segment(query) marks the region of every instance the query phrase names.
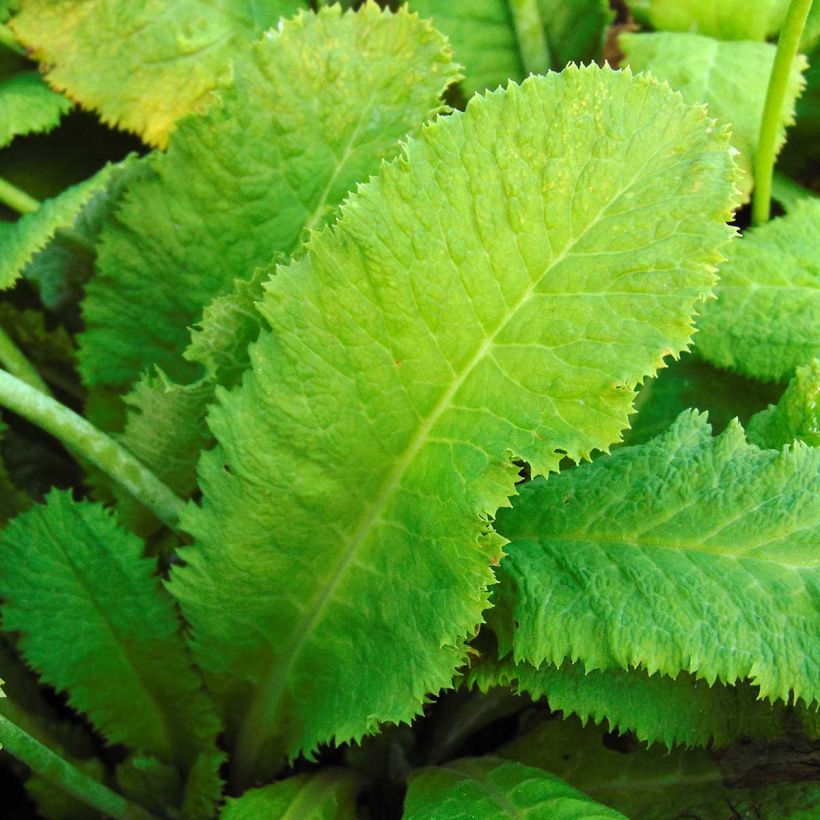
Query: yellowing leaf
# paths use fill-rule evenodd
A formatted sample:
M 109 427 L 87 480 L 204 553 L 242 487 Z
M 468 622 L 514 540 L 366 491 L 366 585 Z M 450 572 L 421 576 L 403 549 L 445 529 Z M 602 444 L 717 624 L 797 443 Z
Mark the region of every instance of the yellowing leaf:
M 14 31 L 35 58 L 46 66 L 49 83 L 86 107 L 97 110 L 106 123 L 134 131 L 151 144 L 164 146 L 175 123 L 184 115 L 204 108 L 211 100 L 211 93 L 230 74 L 230 61 L 265 30 L 304 4 L 298 0 L 22 0 L 20 13 L 11 22 Z

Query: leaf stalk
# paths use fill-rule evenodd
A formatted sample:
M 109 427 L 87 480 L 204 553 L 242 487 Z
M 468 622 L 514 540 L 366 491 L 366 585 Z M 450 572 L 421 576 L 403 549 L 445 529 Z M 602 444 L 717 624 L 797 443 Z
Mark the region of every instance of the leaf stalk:
M 791 0 L 778 41 L 777 50 L 767 91 L 754 165 L 754 190 L 752 206 L 752 224 L 757 225 L 763 224 L 770 219 L 772 182 L 776 148 L 778 127 L 793 62 L 797 54 L 808 15 L 812 5 L 812 0 Z
M 40 202 L 36 199 L 4 179 L 0 177 L 0 202 L 6 205 L 17 212 L 22 215 L 35 211 L 40 207 Z
M 0 364 L 10 373 L 34 388 L 46 394 L 50 394 L 50 390 L 35 368 L 2 327 L 0 327 Z

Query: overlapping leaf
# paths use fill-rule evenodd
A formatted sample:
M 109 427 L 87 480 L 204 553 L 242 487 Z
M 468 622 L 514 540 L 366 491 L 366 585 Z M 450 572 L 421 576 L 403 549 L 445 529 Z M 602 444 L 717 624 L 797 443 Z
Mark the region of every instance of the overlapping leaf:
M 811 446 L 820 446 L 820 360 L 814 358 L 807 366 L 798 369 L 794 377 L 778 403 L 757 414 L 752 418 L 748 427 L 748 440 L 761 447 L 778 449 L 796 440 L 800 440 Z
M 357 13 L 342 14 L 337 5 L 289 20 L 254 46 L 248 59 L 236 63 L 233 86 L 222 94 L 222 104 L 203 117 L 186 119 L 172 139 L 168 153 L 153 156 L 154 177 L 131 187 L 118 221 L 104 232 L 99 261 L 100 275 L 90 284 L 84 310 L 87 328 L 81 343 L 81 367 L 88 382 L 131 383 L 150 364 L 160 365 L 170 377 L 183 382 L 198 372 L 181 358 L 192 325 L 212 299 L 231 290 L 237 278 L 250 279 L 255 268 L 271 261 L 277 252 L 292 254 L 305 232 L 323 225 L 350 189 L 376 171 L 382 157 L 396 155 L 398 140 L 441 107 L 440 94 L 457 76 L 445 39 L 430 26 L 404 11 L 392 14 L 369 4 Z
M 209 419 L 221 446 L 204 456 L 200 472 L 205 504 L 187 514 L 185 526 L 198 540 L 170 585 L 194 630 L 196 652 L 214 687 L 237 710 L 233 726 L 240 771 L 261 751 L 293 754 L 329 738 L 357 737 L 385 721 L 408 720 L 428 693 L 448 684 L 463 652 L 462 643 L 480 621 L 501 543 L 488 529 L 488 519 L 512 491 L 516 474 L 510 455 L 525 457 L 538 473 L 553 469 L 564 452 L 577 461 L 615 441 L 625 424 L 636 383 L 687 342 L 694 306 L 710 288 L 718 248 L 732 235 L 725 225 L 734 175 L 725 134 L 650 78 L 588 67 L 548 75 L 474 101 L 463 114 L 439 120 L 408 143 L 407 152 L 349 200 L 336 226 L 310 239 L 305 257 L 277 271 L 259 307 L 272 327 L 251 348 L 252 369 Z
M 540 769 L 490 757 L 459 759 L 440 767 L 420 769 L 411 775 L 403 815 L 406 820 L 470 820 L 474 818 L 508 818 L 518 820 L 554 817 L 569 820 L 606 819 L 624 818 L 619 812 L 597 803 L 593 799 L 565 783 L 559 778 Z
M 628 64 L 636 71 L 649 71 L 662 80 L 667 80 L 674 89 L 679 91 L 687 102 L 708 104 L 710 115 L 732 126 L 732 145 L 740 151 L 739 163 L 744 172 L 740 182 L 742 192 L 748 196 L 753 186 L 752 170 L 768 84 L 776 49 L 773 44 L 747 41 L 723 42 L 696 34 L 666 32 L 649 34 L 625 34 L 618 38 Z M 803 87 L 802 72 L 807 65 L 802 55 L 793 64 L 780 117 L 776 149 L 780 149 L 785 141 L 785 128 L 794 122 L 795 103 Z
M 0 535 L 0 590 L 4 629 L 20 632 L 20 646 L 28 662 L 59 690 L 67 690 L 72 706 L 87 714 L 111 743 L 121 742 L 179 766 L 185 772 L 206 764 L 215 783 L 220 759 L 213 742 L 219 728 L 209 702 L 189 662 L 173 606 L 153 574 L 153 562 L 142 558 L 142 544 L 137 538 L 118 528 L 109 514 L 97 505 L 73 502 L 67 493 L 52 491 L 46 503 L 18 516 Z
M 499 513 L 498 531 L 510 540 L 493 618 L 504 652 L 512 649 L 516 659 L 538 665 L 544 662 L 580 661 L 589 669 L 641 667 L 675 677 L 683 669 L 711 682 L 750 678 L 764 697 L 812 701 L 820 696 L 820 648 L 813 638 L 820 629 L 820 508 L 820 451 L 798 444 L 793 450 L 763 451 L 747 444 L 741 428 L 735 423 L 714 440 L 704 417 L 685 412 L 667 433 L 646 444 L 621 450 L 612 457 L 524 487 L 512 511 Z
M 359 777 L 353 771 L 333 768 L 325 768 L 314 774 L 297 775 L 263 788 L 249 790 L 239 798 L 229 799 L 220 816 L 220 820 L 257 820 L 262 817 L 275 818 L 293 817 L 302 820 L 353 820 L 357 817 L 356 800 L 361 784 Z
M 49 89 L 36 71 L 23 71 L 8 77 L 0 79 L 0 147 L 6 146 L 17 136 L 35 132 L 48 131 L 57 125 L 60 119 L 72 106 L 72 102 L 64 96 Z
M 230 61 L 246 50 L 249 43 L 284 16 L 288 16 L 305 4 L 296 0 L 95 0 L 21 0 L 21 12 L 10 25 L 35 58 L 45 64 L 50 84 L 85 106 L 97 110 L 106 123 L 138 132 L 148 143 L 164 146 L 174 125 L 182 116 L 205 106 L 211 100 L 210 93 L 229 73 Z
M 612 730 L 625 734 L 630 730 L 640 740 L 652 744 L 659 741 L 671 749 L 675 744 L 724 746 L 744 736 L 769 739 L 782 733 L 785 707 L 756 700 L 757 692 L 750 686 L 709 685 L 685 673 L 674 678 L 656 674 L 651 676 L 640 670 L 594 670 L 586 672 L 581 664 L 565 662 L 558 666 L 546 663 L 537 668 L 525 662 L 516 663 L 508 656 L 500 660 L 484 658 L 468 672 L 466 682 L 486 692 L 491 686 L 506 686 L 535 699 L 546 697 L 551 710 L 577 715 L 584 724 L 589 720 L 599 724 L 606 720 Z
M 817 260 L 820 243 L 820 200 L 811 200 L 798 206 L 787 215 L 750 231 L 730 249 L 727 262 L 721 267 L 721 280 L 717 292 L 717 300 L 706 305 L 698 323 L 696 351 L 708 361 L 759 379 L 784 381 L 792 377 L 796 369 L 820 354 L 820 265 Z
M 462 0 L 456 3 L 444 3 L 439 0 L 411 0 L 410 7 L 426 17 L 431 17 L 437 28 L 446 34 L 453 44 L 456 58 L 465 65 L 466 75 L 462 83 L 466 95 L 505 84 L 508 79 L 520 81 L 531 72 L 542 73 L 550 68 L 560 70 L 570 61 L 588 61 L 598 56 L 601 50 L 605 26 L 613 19 L 608 3 L 603 0 L 584 0 L 567 4 L 561 0 L 540 0 L 524 3 L 507 0 Z
M 698 33 L 724 40 L 765 40 L 768 36 L 776 33 L 782 24 L 789 0 L 757 0 L 753 3 L 743 0 L 629 0 L 629 6 L 640 20 L 648 23 L 658 30 Z

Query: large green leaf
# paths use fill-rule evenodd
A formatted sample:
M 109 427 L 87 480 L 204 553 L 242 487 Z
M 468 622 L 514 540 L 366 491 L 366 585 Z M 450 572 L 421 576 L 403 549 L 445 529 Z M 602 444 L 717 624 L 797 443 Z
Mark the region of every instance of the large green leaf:
M 807 366 L 798 369 L 794 377 L 778 403 L 757 414 L 752 418 L 748 427 L 748 435 L 749 441 L 761 447 L 779 448 L 797 439 L 811 446 L 820 446 L 820 359 L 813 359 Z
M 727 820 L 730 816 L 766 819 L 812 817 L 820 805 L 820 789 L 813 783 L 784 783 L 752 789 L 726 785 L 723 773 L 711 755 L 703 750 L 629 748 L 629 742 L 616 745 L 605 742 L 602 731 L 591 726 L 583 728 L 576 718 L 562 721 L 550 720 L 519 736 L 496 752 L 499 756 L 551 771 L 593 798 L 617 809 L 632 818 L 643 820 L 668 820 L 672 818 L 697 818 L 701 820 Z
M 581 664 L 565 662 L 558 667 L 546 663 L 537 668 L 525 662 L 515 663 L 511 656 L 502 659 L 484 658 L 469 670 L 465 683 L 485 691 L 494 686 L 509 686 L 518 694 L 528 694 L 534 699 L 547 698 L 551 710 L 577 715 L 584 724 L 590 719 L 596 723 L 607 722 L 612 730 L 625 734 L 630 730 L 641 740 L 651 744 L 659 741 L 669 748 L 676 744 L 724 746 L 744 736 L 769 739 L 778 736 L 783 730 L 785 707 L 757 701 L 757 691 L 748 686 L 709 685 L 684 672 L 675 678 L 659 674 L 649 675 L 640 670 L 585 670 Z
M 432 18 L 437 28 L 446 34 L 453 44 L 456 58 L 466 66 L 466 75 L 461 85 L 468 95 L 504 84 L 509 80 L 520 81 L 532 71 L 540 74 L 550 68 L 561 70 L 569 61 L 588 61 L 599 55 L 603 44 L 604 30 L 613 17 L 606 0 L 578 0 L 568 3 L 563 0 L 461 0 L 457 2 L 442 2 L 438 0 L 410 0 L 410 7 L 423 16 Z
M 117 527 L 110 514 L 98 505 L 73 502 L 68 493 L 53 491 L 45 503 L 17 517 L 0 535 L 0 589 L 4 629 L 20 632 L 20 647 L 27 661 L 57 690 L 67 690 L 72 706 L 87 714 L 109 742 L 127 744 L 180 767 L 184 773 L 207 764 L 212 782 L 216 782 L 219 759 L 214 743 L 219 725 L 188 657 L 173 604 L 153 575 L 154 562 L 142 558 L 142 544 L 136 537 Z
M 661 30 L 681 32 L 692 32 L 725 40 L 765 40 L 768 36 L 777 32 L 782 24 L 789 0 L 756 0 L 752 4 L 746 0 L 629 0 L 629 6 L 638 18 Z
M 559 778 L 540 769 L 490 757 L 459 759 L 442 766 L 424 768 L 412 773 L 405 802 L 404 820 L 505 820 L 537 820 L 541 818 L 560 818 L 564 820 L 584 820 L 596 818 L 611 820 L 624 817 L 619 812 L 597 803 L 588 796 L 568 785 Z
M 627 34 L 618 38 L 628 64 L 636 71 L 649 71 L 662 80 L 666 80 L 690 103 L 707 103 L 710 115 L 722 122 L 732 124 L 732 145 L 740 151 L 739 163 L 744 172 L 740 184 L 743 195 L 748 196 L 753 186 L 752 171 L 763 112 L 767 88 L 776 50 L 774 44 L 747 41 L 723 42 L 697 34 L 681 33 Z M 776 147 L 778 152 L 785 141 L 785 127 L 794 122 L 795 102 L 803 87 L 802 71 L 807 67 L 802 55 L 793 64 L 780 117 Z
M 72 106 L 72 102 L 65 97 L 50 90 L 36 71 L 25 71 L 0 80 L 0 148 L 8 145 L 14 137 L 30 133 L 50 130 L 57 125 L 60 119 Z
M 131 383 L 151 364 L 159 365 L 172 378 L 185 382 L 198 371 L 181 358 L 189 339 L 189 329 L 212 299 L 231 290 L 236 278 L 250 279 L 255 267 L 271 262 L 276 252 L 293 253 L 305 233 L 322 225 L 350 190 L 376 172 L 383 157 L 397 154 L 400 138 L 441 108 L 440 93 L 458 76 L 443 36 L 404 10 L 392 15 L 369 3 L 361 12 L 343 14 L 337 5 L 316 14 L 302 14 L 267 35 L 235 69 L 234 85 L 222 94 L 222 104 L 203 117 L 186 119 L 173 136 L 168 153 L 153 155 L 154 176 L 131 186 L 117 221 L 104 231 L 98 266 L 100 274 L 89 286 L 83 310 L 88 330 L 81 338 L 81 367 L 88 382 Z
M 359 777 L 350 770 L 326 768 L 314 774 L 300 774 L 260 789 L 251 789 L 238 798 L 229 799 L 220 816 L 220 820 L 258 820 L 262 818 L 292 818 L 296 820 L 353 820 L 357 817 L 356 800 L 361 783 Z
M 230 74 L 230 60 L 247 49 L 247 44 L 276 23 L 280 16 L 289 15 L 305 4 L 297 0 L 21 0 L 21 12 L 10 24 L 34 58 L 46 64 L 48 82 L 85 106 L 97 110 L 106 123 L 138 132 L 147 142 L 163 146 L 176 121 L 189 112 L 199 110 L 209 102 L 213 89 Z
M 801 204 L 784 216 L 746 233 L 741 241 L 733 244 L 727 253 L 728 259 L 720 268 L 721 280 L 716 292 L 718 299 L 706 305 L 698 322 L 695 351 L 708 361 L 758 379 L 783 381 L 791 378 L 797 368 L 820 354 L 820 265 L 817 258 L 820 245 L 820 200 L 811 200 Z
M 500 511 L 497 530 L 511 541 L 503 566 L 494 619 L 503 654 L 512 649 L 516 659 L 531 663 L 581 661 L 587 669 L 640 668 L 673 676 L 687 670 L 710 682 L 750 678 L 765 698 L 820 698 L 820 646 L 813 638 L 820 629 L 820 570 L 817 543 L 820 536 L 820 451 L 801 445 L 783 452 L 763 451 L 748 444 L 737 422 L 715 439 L 704 417 L 692 412 L 682 415 L 667 433 L 646 444 L 620 450 L 611 457 L 523 487 L 512 511 Z
M 534 79 L 473 101 L 465 113 L 439 119 L 407 143 L 406 153 L 348 201 L 336 226 L 311 237 L 304 257 L 277 271 L 259 307 L 272 328 L 251 347 L 252 370 L 209 416 L 220 446 L 201 460 L 202 508 L 190 508 L 184 525 L 198 540 L 170 584 L 193 628 L 197 654 L 215 689 L 235 711 L 232 729 L 242 769 L 264 748 L 267 762 L 325 740 L 358 737 L 384 722 L 410 719 L 429 692 L 447 686 L 483 611 L 501 545 L 487 521 L 512 492 L 517 472 L 512 456 L 526 458 L 538 473 L 554 469 L 564 453 L 577 461 L 617 440 L 626 422 L 637 382 L 687 343 L 693 310 L 713 281 L 712 267 L 731 232 L 725 225 L 734 175 L 726 135 L 652 79 L 590 66 Z

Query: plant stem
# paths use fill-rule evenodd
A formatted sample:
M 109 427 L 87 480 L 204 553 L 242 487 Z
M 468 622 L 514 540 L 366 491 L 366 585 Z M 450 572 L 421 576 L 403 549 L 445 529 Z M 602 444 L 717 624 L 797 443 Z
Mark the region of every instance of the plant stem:
M 91 424 L 82 417 L 60 403 L 7 372 L 0 370 L 0 406 L 6 407 L 57 438 L 69 449 L 97 466 L 125 489 L 172 529 L 176 528 L 185 503 L 134 456 L 117 442 Z
M 0 177 L 0 202 L 6 205 L 21 214 L 31 213 L 36 210 L 40 205 L 39 201 L 4 179 Z
M 806 21 L 812 4 L 812 0 L 791 0 L 778 41 L 777 50 L 768 86 L 754 166 L 754 190 L 752 206 L 752 223 L 759 226 L 770 219 L 771 192 L 778 128 L 792 65 L 797 54 Z
M 50 390 L 34 367 L 1 326 L 0 329 L 0 364 L 10 373 L 34 388 L 46 394 L 50 394 Z
M 4 46 L 22 56 L 27 56 L 25 50 L 17 41 L 11 29 L 5 24 L 0 24 L 0 45 Z
M 0 713 L 0 741 L 4 749 L 24 763 L 34 772 L 105 815 L 120 820 L 149 820 L 155 816 L 140 807 L 133 804 L 101 783 L 88 776 L 46 746 L 42 744 Z
M 513 20 L 519 50 L 525 74 L 544 74 L 550 69 L 550 55 L 538 4 L 538 0 L 510 0 L 509 7 Z

